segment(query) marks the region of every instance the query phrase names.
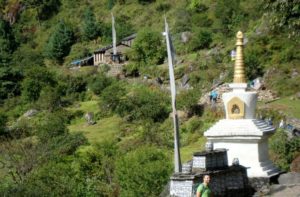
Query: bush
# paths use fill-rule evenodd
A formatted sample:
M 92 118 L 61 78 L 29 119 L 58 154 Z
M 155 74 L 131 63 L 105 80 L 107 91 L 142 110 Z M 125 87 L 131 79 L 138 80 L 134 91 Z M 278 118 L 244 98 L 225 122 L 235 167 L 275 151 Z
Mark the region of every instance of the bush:
M 62 96 L 65 96 L 65 100 L 66 98 L 69 102 L 73 102 L 75 100 L 84 100 L 85 94 L 87 87 L 87 79 L 83 76 L 74 76 L 70 75 L 64 76 L 65 75 L 62 75 L 58 76 L 59 80 L 57 79 L 59 82 L 59 84 L 57 88 L 58 93 Z
M 295 137 L 290 139 L 285 131 L 281 130 L 277 130 L 275 134 L 270 138 L 270 150 L 272 154 L 271 155 L 276 165 L 282 169 L 282 170 L 289 171 L 291 162 L 292 162 L 297 153 L 299 153 L 300 149 L 300 138 Z
M 49 87 L 45 87 L 41 92 L 37 104 L 38 102 L 38 106 L 42 109 L 48 110 L 48 111 L 52 112 L 62 107 L 61 95 L 60 94 L 58 88 Z
M 216 3 L 215 14 L 216 18 L 220 20 L 221 24 L 221 30 L 225 35 L 229 36 L 233 33 L 235 29 L 233 28 L 236 26 L 242 21 L 243 17 L 240 6 L 240 0 L 235 1 L 227 0 L 221 0 L 223 1 L 219 1 Z
M 146 28 L 139 31 L 136 38 L 132 48 L 133 50 L 132 56 L 131 58 L 132 60 L 137 62 L 140 66 L 149 65 L 155 65 L 163 63 L 166 53 L 164 45 L 162 41 L 162 37 L 160 32 L 153 31 L 153 30 L 149 28 Z
M 202 115 L 203 111 L 204 110 L 200 108 L 198 104 L 199 99 L 201 95 L 201 92 L 198 90 L 200 89 L 197 89 L 193 90 L 181 91 L 177 99 L 177 108 L 181 110 L 187 111 L 188 115 Z
M 116 167 L 116 175 L 118 180 L 121 187 L 120 195 L 121 197 L 142 196 L 149 196 L 153 197 L 159 195 L 168 181 L 172 168 L 171 162 L 166 155 L 160 150 L 153 147 L 146 147 L 148 146 L 139 148 L 134 151 L 129 153 L 117 160 Z
M 249 51 L 245 57 L 246 72 L 246 76 L 247 76 L 249 80 L 252 80 L 258 77 L 264 76 L 262 75 L 264 74 L 263 69 L 264 69 L 263 66 L 258 57 L 259 57 L 258 53 L 257 53 L 254 51 Z
M 58 112 L 55 113 L 47 114 L 38 124 L 36 128 L 36 134 L 40 139 L 42 141 L 47 141 L 51 138 L 67 133 L 67 128 L 65 124 L 66 118 L 67 117 L 64 117 Z
M 23 81 L 21 85 L 22 87 L 22 96 L 25 102 L 33 102 L 37 100 L 38 100 L 41 91 L 43 87 L 49 86 L 53 87 L 56 83 L 54 79 L 53 74 L 49 72 L 46 68 L 42 67 L 35 67 L 29 70 L 28 70 L 26 74 L 25 73 L 26 78 Z
M 7 116 L 2 112 L 0 112 L 0 136 L 4 135 L 6 132 L 6 128 Z
M 189 42 L 189 49 L 190 51 L 194 51 L 206 48 L 208 48 L 210 44 L 212 41 L 212 36 L 211 32 L 204 30 L 199 29 L 197 28 L 193 34 L 193 36 L 191 40 Z
M 154 121 L 154 122 L 161 121 L 165 120 L 169 115 L 169 111 L 167 107 L 168 101 L 169 100 L 167 96 L 158 90 L 152 89 L 152 90 L 144 86 L 134 87 L 134 89 L 122 99 L 116 110 L 122 117 L 127 116 L 129 120 L 141 120 L 150 119 Z
M 103 90 L 101 96 L 102 101 L 101 104 L 101 108 L 105 111 L 115 111 L 119 105 L 126 92 L 124 85 L 122 82 L 117 82 L 115 83 L 114 83 Z
M 0 101 L 8 98 L 9 97 L 20 95 L 21 90 L 20 83 L 23 78 L 23 76 L 20 70 L 15 68 L 9 67 L 1 67 L 0 65 Z
M 94 94 L 99 95 L 100 95 L 103 90 L 107 87 L 111 85 L 113 81 L 113 79 L 106 76 L 105 74 L 101 73 L 100 74 L 96 76 L 91 79 L 88 85 L 91 91 L 93 91 Z

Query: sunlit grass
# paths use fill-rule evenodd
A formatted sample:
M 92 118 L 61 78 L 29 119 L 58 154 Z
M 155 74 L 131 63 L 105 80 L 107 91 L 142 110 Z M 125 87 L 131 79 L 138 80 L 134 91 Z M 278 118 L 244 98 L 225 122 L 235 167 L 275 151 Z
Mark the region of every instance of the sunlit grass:
M 292 117 L 299 118 L 300 120 L 300 100 L 292 100 L 289 98 L 284 98 L 277 100 L 271 103 L 266 104 L 266 106 L 275 110 L 281 111 L 285 114 Z
M 206 139 L 206 138 L 202 136 L 202 137 L 198 139 L 199 140 L 195 142 L 181 148 L 181 157 L 182 163 L 184 163 L 192 159 L 193 155 L 194 152 L 198 152 L 199 151 L 204 150 Z

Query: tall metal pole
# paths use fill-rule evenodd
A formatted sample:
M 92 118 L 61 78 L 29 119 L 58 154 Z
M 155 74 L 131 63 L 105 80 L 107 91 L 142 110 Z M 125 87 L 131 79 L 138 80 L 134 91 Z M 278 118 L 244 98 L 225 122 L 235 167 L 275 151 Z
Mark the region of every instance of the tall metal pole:
M 113 13 L 111 13 L 112 17 L 112 33 L 113 47 L 113 55 L 116 55 L 117 54 L 116 41 L 116 34 L 115 25 L 115 21 Z
M 174 72 L 174 67 L 173 69 L 174 61 L 174 51 L 172 51 L 173 47 L 172 46 L 172 42 L 170 38 L 169 29 L 167 22 L 165 17 L 165 32 L 167 48 L 168 58 L 169 72 L 170 84 L 172 103 L 173 116 L 174 132 L 174 157 L 175 173 L 178 173 L 182 171 L 181 162 L 180 151 L 179 134 L 179 130 L 178 117 L 176 109 L 176 90 Z

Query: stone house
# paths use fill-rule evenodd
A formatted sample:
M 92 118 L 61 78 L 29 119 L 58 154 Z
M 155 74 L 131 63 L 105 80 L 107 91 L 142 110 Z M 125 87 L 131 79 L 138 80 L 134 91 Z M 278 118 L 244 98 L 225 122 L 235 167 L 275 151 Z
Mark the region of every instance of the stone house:
M 118 44 L 117 42 L 117 52 L 118 52 L 116 56 L 113 56 L 113 45 L 109 45 L 105 47 L 99 49 L 95 51 L 94 50 L 93 59 L 93 65 L 106 64 L 113 64 L 114 62 L 119 63 L 123 63 L 127 61 L 127 58 L 125 54 L 126 50 L 130 49 L 131 48 L 133 43 L 136 36 L 136 34 L 132 34 L 132 35 L 122 39 Z

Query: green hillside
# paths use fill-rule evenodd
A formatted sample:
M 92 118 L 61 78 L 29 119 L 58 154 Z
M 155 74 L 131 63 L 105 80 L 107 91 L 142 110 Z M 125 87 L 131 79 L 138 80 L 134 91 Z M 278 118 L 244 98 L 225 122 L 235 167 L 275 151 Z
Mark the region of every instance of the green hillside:
M 206 141 L 203 133 L 219 119 L 224 117 L 223 109 L 214 109 L 199 104 L 200 98 L 212 89 L 214 85 L 232 81 L 234 63 L 231 59 L 230 52 L 235 48 L 236 34 L 239 30 L 243 32 L 245 37 L 244 61 L 249 82 L 261 76 L 265 88 L 281 99 L 272 102 L 259 102 L 259 112 L 273 119 L 276 126 L 281 118 L 290 117 L 300 118 L 299 112 L 300 74 L 300 7 L 298 1 L 262 0 L 235 0 L 77 0 L 0 0 L 0 178 L 0 196 L 103 196 L 159 196 L 173 171 L 173 129 L 171 115 L 171 100 L 168 86 L 169 81 L 165 42 L 162 32 L 164 31 L 164 16 L 168 22 L 176 54 L 175 76 L 177 85 L 177 109 L 180 115 L 180 136 L 182 163 L 190 160 L 193 152 L 202 150 Z M 136 34 L 134 44 L 124 51 L 127 63 L 122 69 L 122 73 L 114 77 L 109 75 L 109 65 L 74 67 L 74 61 L 91 57 L 96 50 L 112 44 L 112 12 L 114 16 L 118 42 L 128 36 Z M 299 138 L 290 139 L 285 132 L 278 131 L 271 141 L 271 155 L 275 163 L 283 170 L 289 170 L 289 165 L 300 152 L 300 143 Z M 88 124 L 85 118 L 86 113 L 93 113 L 92 124 Z M 188 86 L 181 84 L 188 76 Z

